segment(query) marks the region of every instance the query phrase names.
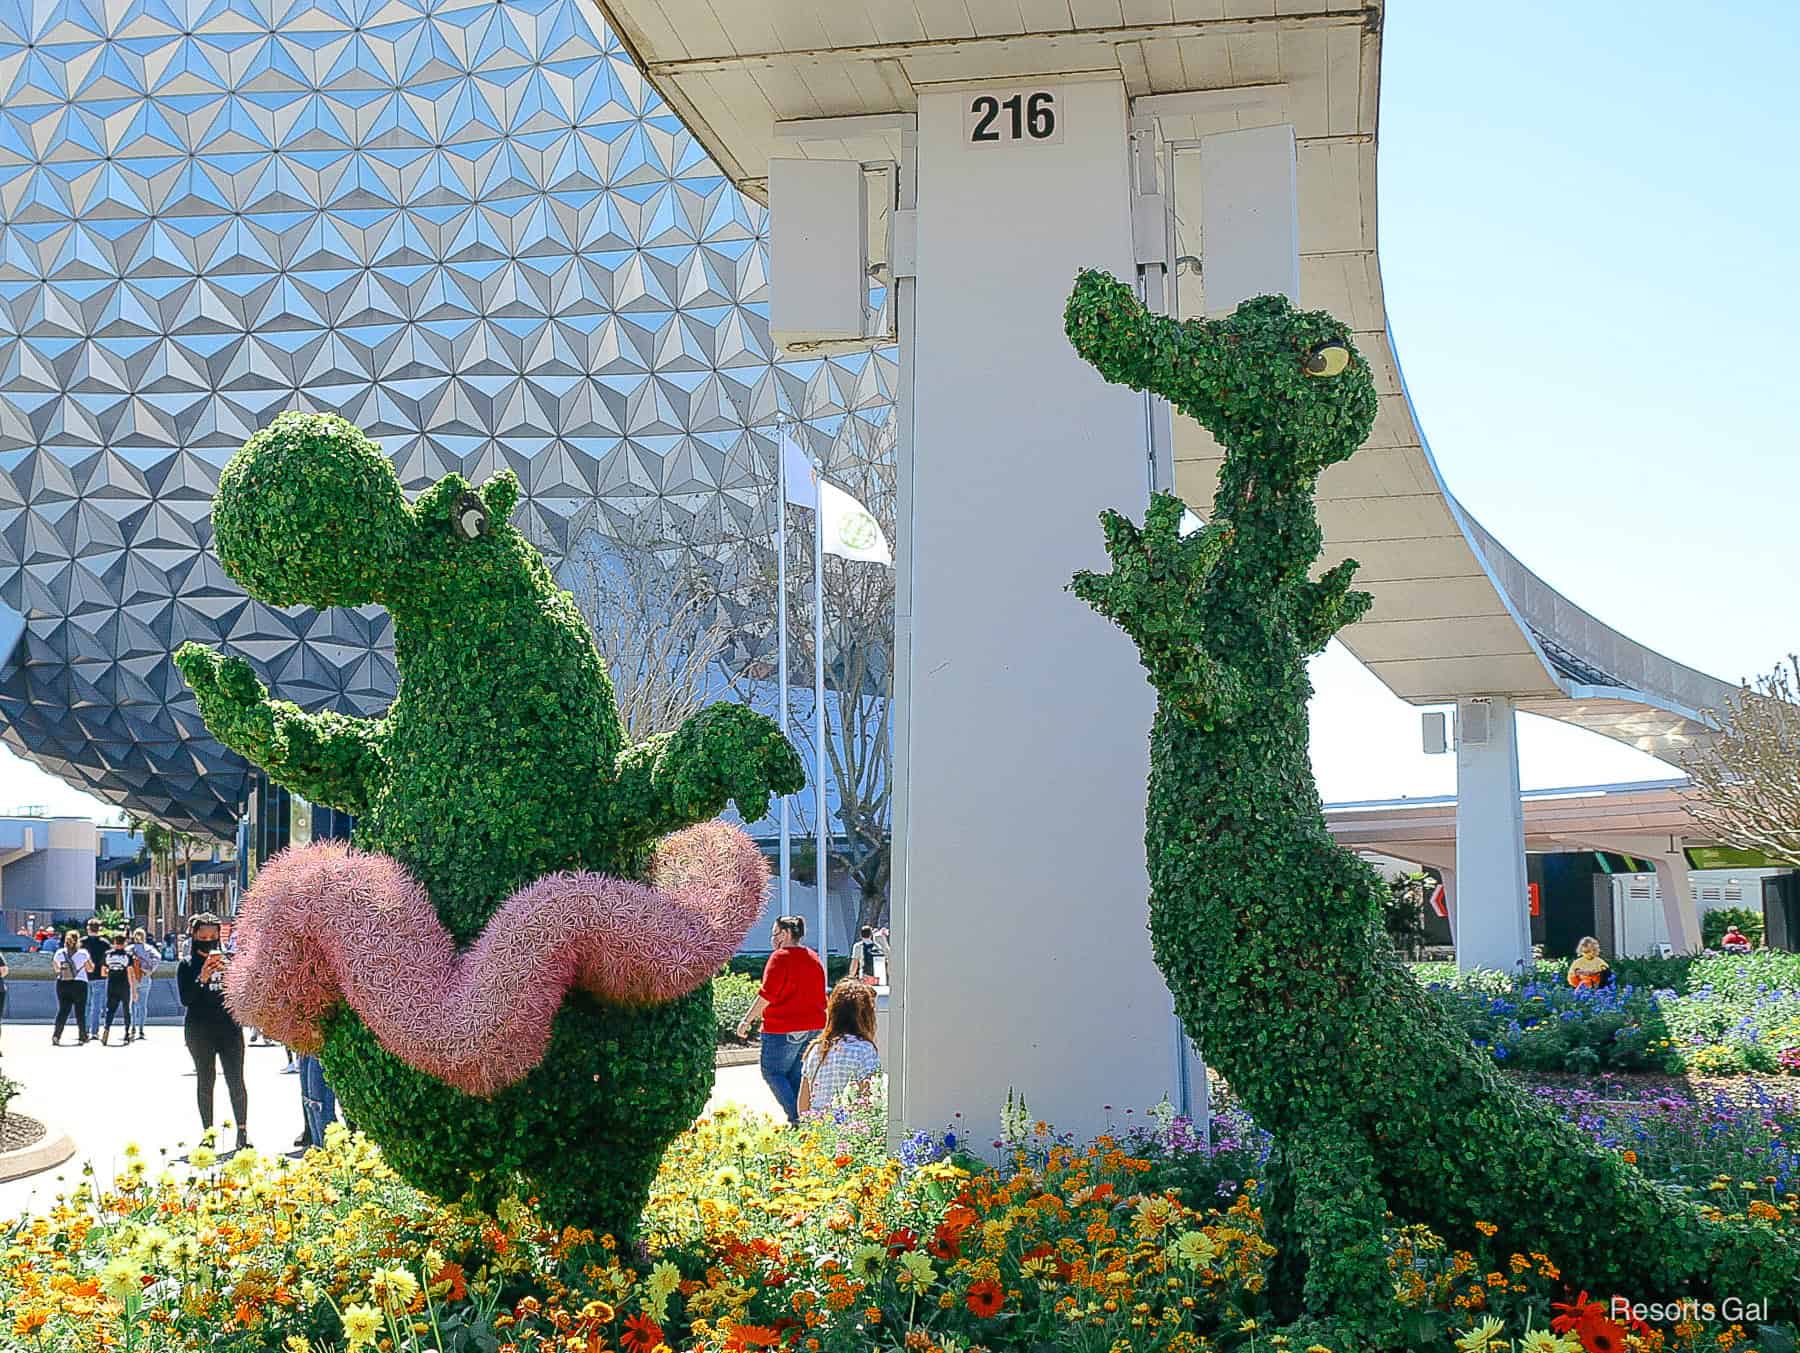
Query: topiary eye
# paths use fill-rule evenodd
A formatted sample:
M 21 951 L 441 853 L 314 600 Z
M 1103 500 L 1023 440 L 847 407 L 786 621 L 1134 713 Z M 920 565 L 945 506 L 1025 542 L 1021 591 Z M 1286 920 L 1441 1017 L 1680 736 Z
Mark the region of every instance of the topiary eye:
M 1321 342 L 1308 349 L 1302 360 L 1302 368 L 1307 375 L 1317 377 L 1333 377 L 1345 371 L 1350 363 L 1350 350 L 1344 341 L 1335 339 Z
M 480 498 L 473 492 L 465 492 L 458 497 L 452 511 L 451 520 L 455 534 L 463 540 L 472 541 L 486 534 L 489 528 L 489 520 L 487 510 Z

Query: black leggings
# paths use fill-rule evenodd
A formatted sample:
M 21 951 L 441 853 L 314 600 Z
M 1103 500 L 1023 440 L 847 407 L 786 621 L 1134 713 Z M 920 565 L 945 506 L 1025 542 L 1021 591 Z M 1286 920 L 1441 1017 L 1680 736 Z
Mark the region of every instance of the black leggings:
M 87 1041 L 89 1034 L 86 1024 L 87 982 L 67 980 L 57 980 L 56 987 L 58 1010 L 54 1028 L 53 1038 L 59 1041 L 64 1032 L 70 1013 L 74 1013 L 77 1029 L 82 1042 Z
M 115 992 L 109 987 L 104 1026 L 104 1034 L 109 1037 L 113 1027 L 115 1015 L 121 1012 L 125 1013 L 126 1037 L 130 1037 L 130 1022 L 129 1009 L 130 995 L 128 987 L 124 992 Z
M 223 1023 L 189 1018 L 184 1025 L 184 1038 L 195 1068 L 197 1103 L 203 1128 L 213 1127 L 216 1076 L 215 1059 L 223 1069 L 235 1123 L 240 1133 L 245 1129 L 247 1116 L 247 1094 L 243 1072 L 245 1049 L 242 1028 L 234 1023 Z

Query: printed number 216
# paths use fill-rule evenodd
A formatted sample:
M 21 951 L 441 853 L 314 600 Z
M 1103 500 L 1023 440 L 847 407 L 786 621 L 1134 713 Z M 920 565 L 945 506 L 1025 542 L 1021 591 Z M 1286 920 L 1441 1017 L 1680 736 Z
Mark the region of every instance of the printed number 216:
M 1040 91 L 1028 95 L 1014 94 L 1003 100 L 992 95 L 980 95 L 971 101 L 970 110 L 976 119 L 970 134 L 970 142 L 997 142 L 1007 139 L 1047 140 L 1055 135 L 1057 124 L 1054 92 Z

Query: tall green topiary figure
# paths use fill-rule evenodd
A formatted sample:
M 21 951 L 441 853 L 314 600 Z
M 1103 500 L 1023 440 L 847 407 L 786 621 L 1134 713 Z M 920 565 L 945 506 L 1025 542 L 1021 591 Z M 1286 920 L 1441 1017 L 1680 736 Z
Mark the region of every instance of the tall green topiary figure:
M 349 1113 L 404 1175 L 433 1193 L 491 1204 L 522 1177 L 548 1219 L 630 1234 L 665 1145 L 702 1110 L 713 1077 L 713 1020 L 704 965 L 679 999 L 614 1001 L 539 986 L 572 944 L 570 887 L 621 924 L 587 945 L 590 965 L 624 970 L 639 993 L 655 989 L 660 894 L 626 881 L 646 878 L 659 837 L 715 816 L 732 799 L 748 820 L 804 781 L 799 758 L 771 721 L 737 705 L 710 706 L 674 733 L 628 748 L 606 671 L 572 599 L 556 585 L 538 552 L 507 521 L 520 489 L 509 471 L 476 490 L 452 473 L 408 504 L 390 461 L 357 428 L 333 416 L 286 413 L 249 441 L 223 471 L 212 517 L 220 560 L 250 594 L 273 605 L 385 605 L 393 619 L 400 689 L 383 719 L 309 713 L 270 697 L 245 662 L 190 643 L 176 657 L 213 735 L 303 797 L 356 814 L 356 846 L 381 855 L 327 856 L 299 884 L 306 899 L 336 900 L 349 918 L 324 938 L 384 1009 L 387 1046 L 332 986 L 318 950 L 290 949 L 285 979 L 316 998 L 313 1024 L 330 1080 Z M 485 1031 L 519 1064 L 475 1066 L 462 1087 L 417 1069 L 445 1048 L 407 1048 L 408 1012 L 447 998 L 459 998 L 424 1038 L 449 1043 L 474 995 L 505 1011 Z M 486 960 L 458 981 L 420 969 L 481 937 Z M 439 952 L 405 927 L 420 887 Z M 548 1044 L 535 1064 L 524 1050 L 534 1019 Z M 370 924 L 361 955 L 336 930 Z
M 1793 1292 L 1800 1277 L 1800 1251 L 1766 1227 L 1718 1225 L 1504 1081 L 1399 965 L 1381 937 L 1376 876 L 1328 835 L 1307 756 L 1307 658 L 1369 607 L 1369 595 L 1350 589 L 1354 560 L 1309 578 L 1322 544 L 1313 498 L 1320 471 L 1351 456 L 1371 430 L 1378 405 L 1370 372 L 1336 319 L 1263 296 L 1221 322 L 1179 322 L 1149 314 L 1122 283 L 1084 271 L 1066 307 L 1066 333 L 1107 380 L 1158 393 L 1209 430 L 1226 451 L 1210 520 L 1184 539 L 1178 498 L 1158 494 L 1141 529 L 1114 512 L 1101 518 L 1112 572 L 1078 574 L 1072 590 L 1131 635 L 1157 694 L 1146 839 L 1153 947 L 1187 1030 L 1278 1144 L 1268 1217 L 1282 1258 L 1272 1297 L 1283 1318 L 1296 1322 L 1295 1348 L 1316 1337 L 1335 1349 L 1405 1347 L 1382 1232 L 1397 1222 L 1424 1222 L 1457 1244 L 1483 1248 L 1478 1223 L 1493 1223 L 1511 1248 L 1549 1252 L 1573 1287 L 1643 1300 Z

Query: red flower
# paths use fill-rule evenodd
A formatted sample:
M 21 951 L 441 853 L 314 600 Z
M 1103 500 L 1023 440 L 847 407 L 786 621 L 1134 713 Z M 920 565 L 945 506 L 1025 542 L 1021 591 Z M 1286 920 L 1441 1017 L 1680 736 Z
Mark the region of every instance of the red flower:
M 959 1233 L 971 1227 L 979 1218 L 977 1213 L 969 1207 L 960 1204 L 950 1207 L 947 1211 L 943 1225 Z
M 902 1227 L 890 1232 L 884 1244 L 890 1257 L 896 1257 L 902 1253 L 916 1249 L 918 1245 L 918 1238 L 915 1232 L 909 1228 Z
M 1576 1329 L 1585 1321 L 1591 1319 L 1605 1319 L 1605 1309 L 1599 1301 L 1590 1301 L 1586 1291 L 1582 1291 L 1571 1303 L 1552 1303 L 1553 1311 L 1562 1312 L 1552 1319 L 1551 1326 L 1554 1333 L 1565 1334 Z
M 1622 1353 L 1626 1346 L 1626 1332 L 1624 1327 L 1601 1314 L 1596 1313 L 1584 1317 L 1577 1328 L 1578 1337 L 1587 1353 Z
M 931 1256 L 942 1261 L 950 1261 L 960 1257 L 960 1231 L 944 1223 L 936 1228 L 926 1248 Z
M 1624 1318 L 1623 1322 L 1632 1332 L 1647 1336 L 1653 1333 L 1652 1327 L 1631 1313 L 1630 1303 L 1621 1297 L 1615 1297 L 1612 1304 L 1612 1308 L 1623 1312 Z
M 620 1346 L 632 1353 L 647 1353 L 664 1340 L 664 1331 L 652 1318 L 642 1314 L 635 1314 L 627 1318 L 625 1329 L 619 1337 Z
M 996 1316 L 1005 1305 L 1005 1290 L 992 1280 L 983 1279 L 971 1284 L 966 1294 L 965 1301 L 968 1308 L 976 1317 L 987 1319 Z

